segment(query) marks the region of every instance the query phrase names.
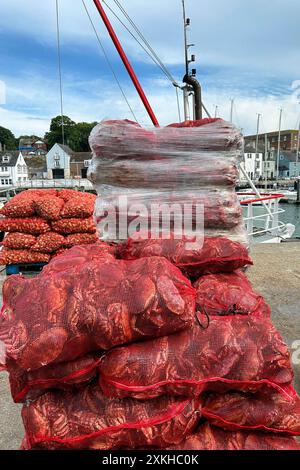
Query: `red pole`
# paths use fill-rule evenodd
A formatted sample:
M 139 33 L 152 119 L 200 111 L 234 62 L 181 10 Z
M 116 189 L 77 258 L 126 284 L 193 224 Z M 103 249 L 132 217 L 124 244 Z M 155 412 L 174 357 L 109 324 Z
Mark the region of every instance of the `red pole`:
M 150 104 L 136 75 L 116 34 L 105 12 L 103 7 L 100 2 L 100 0 L 93 0 L 96 7 L 104 23 L 115 46 L 128 72 L 139 95 L 152 121 L 155 127 L 159 127 L 159 124 Z

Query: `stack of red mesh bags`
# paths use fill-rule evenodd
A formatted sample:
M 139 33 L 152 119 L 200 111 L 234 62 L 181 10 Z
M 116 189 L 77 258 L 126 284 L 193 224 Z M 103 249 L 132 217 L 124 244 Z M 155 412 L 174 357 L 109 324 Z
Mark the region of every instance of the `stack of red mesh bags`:
M 252 262 L 246 246 L 231 238 L 205 233 L 203 244 L 190 247 L 190 236 L 155 239 L 140 233 L 115 245 L 105 242 L 75 247 L 56 257 L 33 280 L 12 275 L 3 286 L 3 306 L 0 316 L 1 367 L 8 372 L 14 402 L 23 403 L 22 415 L 25 431 L 22 449 L 79 449 L 112 450 L 124 449 L 213 450 L 300 450 L 295 437 L 300 435 L 300 400 L 293 386 L 293 373 L 288 348 L 271 322 L 270 309 L 263 298 L 253 289 L 244 271 Z M 122 137 L 116 142 L 115 153 L 135 144 L 135 125 L 126 126 Z M 111 135 L 99 142 L 99 153 L 111 152 Z M 210 136 L 207 145 L 213 146 L 214 139 Z M 177 141 L 178 149 L 186 143 Z M 147 140 L 149 131 L 143 131 Z
M 59 191 L 52 189 L 25 191 L 12 198 L 0 211 L 0 230 L 7 232 L 0 254 L 0 265 L 6 265 L 24 263 L 48 263 L 50 258 L 66 249 L 79 244 L 89 244 L 97 241 L 96 229 L 93 219 L 94 206 L 96 197 L 92 194 L 67 189 Z
M 242 217 L 242 211 L 235 190 L 238 173 L 238 164 L 241 157 L 243 141 L 240 131 L 231 124 L 220 119 L 204 119 L 195 123 L 189 122 L 148 130 L 131 121 L 104 121 L 94 128 L 90 137 L 90 143 L 93 153 L 92 163 L 89 172 L 89 178 L 94 184 L 98 194 L 95 210 L 96 219 L 100 233 L 104 239 L 119 241 L 123 239 L 125 216 L 129 226 L 141 224 L 145 230 L 152 230 L 160 224 L 161 211 L 166 204 L 173 207 L 180 206 L 183 214 L 190 222 L 193 228 L 197 222 L 196 207 L 202 207 L 204 212 L 203 229 L 206 237 L 223 236 L 247 245 L 247 239 Z M 172 228 L 176 233 L 184 227 L 186 235 L 192 235 L 184 222 L 179 222 L 172 211 L 170 215 Z M 117 230 L 111 230 L 104 223 L 108 210 L 117 214 Z M 120 198 L 126 198 L 126 205 L 120 203 Z

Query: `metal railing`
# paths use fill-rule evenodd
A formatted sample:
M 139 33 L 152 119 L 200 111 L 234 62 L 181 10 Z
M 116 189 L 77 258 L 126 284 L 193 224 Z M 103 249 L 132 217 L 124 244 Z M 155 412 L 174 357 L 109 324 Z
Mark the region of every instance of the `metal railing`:
M 244 219 L 248 235 L 251 239 L 255 236 L 269 234 L 279 237 L 286 225 L 283 222 L 279 221 L 279 215 L 285 212 L 284 210 L 279 207 L 280 199 L 285 196 L 282 194 L 261 194 L 261 197 L 256 197 L 252 199 L 241 199 L 240 202 L 242 206 L 247 207 L 247 215 Z M 254 209 L 259 203 L 265 211 L 264 213 L 258 215 L 254 215 Z M 237 193 L 239 198 L 247 196 L 247 197 L 257 195 L 254 193 Z M 263 222 L 263 227 L 255 228 L 255 222 L 259 222 L 257 221 Z
M 91 182 L 87 179 L 55 179 L 51 180 L 45 179 L 38 179 L 34 180 L 30 180 L 22 182 L 19 182 L 15 185 L 15 189 L 29 189 L 50 188 L 82 188 L 92 190 L 93 186 Z

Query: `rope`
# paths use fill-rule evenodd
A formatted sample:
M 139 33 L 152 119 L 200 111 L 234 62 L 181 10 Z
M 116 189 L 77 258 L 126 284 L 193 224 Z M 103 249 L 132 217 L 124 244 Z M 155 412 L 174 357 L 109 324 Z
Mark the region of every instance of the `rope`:
M 85 0 L 81 0 L 83 5 L 90 22 L 102 51 L 108 65 L 120 90 L 121 93 L 131 113 L 135 121 L 138 122 L 138 120 L 129 102 L 120 82 L 117 76 L 109 59 L 105 49 L 99 36 L 93 21 L 91 17 L 85 2 Z
M 121 4 L 118 0 L 113 0 L 116 5 L 121 11 L 130 24 L 151 53 L 152 55 L 142 46 L 145 51 L 151 58 L 160 68 L 165 74 L 175 87 L 180 87 L 175 79 L 167 68 L 161 60 L 150 44 L 141 32 L 137 26 Z M 109 6 L 105 0 L 103 2 L 125 27 L 139 44 L 141 45 L 140 43 L 124 24 L 116 14 Z
M 59 7 L 58 0 L 56 0 L 56 15 L 57 37 L 57 41 L 58 63 L 59 79 L 60 89 L 60 106 L 61 110 L 62 126 L 62 140 L 63 146 L 65 143 L 64 120 L 63 99 L 62 75 L 61 58 L 60 34 L 59 13 Z

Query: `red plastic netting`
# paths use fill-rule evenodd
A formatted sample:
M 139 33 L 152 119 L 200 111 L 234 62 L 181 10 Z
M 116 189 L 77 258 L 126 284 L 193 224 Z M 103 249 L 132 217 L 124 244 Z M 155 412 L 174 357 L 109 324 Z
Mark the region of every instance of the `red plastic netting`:
M 88 382 L 97 376 L 97 369 L 100 359 L 93 355 L 89 355 L 70 362 L 52 365 L 44 367 L 35 371 L 29 372 L 25 371 L 13 364 L 8 364 L 6 368 L 9 373 L 9 377 L 12 399 L 17 403 L 21 403 L 28 399 L 33 400 L 44 393 L 46 390 L 55 389 L 69 390 Z
M 35 245 L 31 246 L 32 251 L 37 251 L 43 253 L 52 253 L 60 249 L 65 246 L 65 238 L 61 235 L 55 232 L 47 232 L 47 233 L 40 235 L 37 239 Z
M 53 220 L 57 220 L 60 218 L 60 214 L 62 209 L 64 205 L 64 201 L 61 198 L 57 197 L 44 197 L 44 198 L 36 200 L 34 204 L 36 212 L 39 216 L 46 219 L 51 221 Z
M 191 330 L 159 339 L 115 349 L 107 353 L 100 364 L 100 385 L 108 396 L 132 396 L 142 399 L 155 397 L 166 393 L 178 395 L 196 396 L 205 391 L 217 391 L 224 394 L 227 390 L 256 391 L 264 384 L 279 390 L 288 396 L 284 386 L 291 383 L 293 376 L 288 348 L 269 319 L 243 316 L 227 317 L 211 317 L 209 328 L 204 329 L 197 325 Z
M 0 265 L 5 265 L 18 264 L 25 263 L 23 264 L 34 263 L 45 263 L 49 262 L 50 258 L 48 254 L 26 250 L 1 249 L 0 254 Z
M 57 221 L 53 221 L 51 224 L 53 230 L 57 232 L 65 235 L 79 233 L 96 233 L 96 227 L 93 218 L 89 218 L 83 219 L 76 218 L 62 219 Z
M 64 242 L 64 246 L 70 248 L 74 246 L 79 245 L 92 244 L 97 242 L 98 241 L 98 237 L 96 233 L 94 234 L 85 233 L 81 233 L 79 234 L 74 234 L 66 236 Z
M 166 450 L 181 450 L 185 451 L 190 450 L 221 451 L 239 451 L 243 450 L 256 451 L 282 451 L 300 450 L 300 446 L 294 438 L 285 436 L 256 432 L 242 431 L 230 432 L 215 428 L 206 423 L 200 427 L 197 433 L 189 437 L 179 445 L 170 447 Z
M 144 446 L 153 446 L 163 448 L 180 442 L 194 430 L 200 420 L 201 414 L 197 400 L 183 398 L 163 397 L 154 400 L 143 402 L 132 399 L 108 399 L 103 396 L 97 384 L 93 384 L 76 393 L 50 392 L 23 407 L 22 415 L 26 433 L 26 447 L 37 449 L 75 449 L 116 450 L 124 447 L 133 449 Z
M 3 294 L 4 305 L 0 316 L 0 338 L 6 346 L 7 359 L 14 360 L 22 369 L 33 370 L 49 364 L 69 361 L 95 350 L 107 350 L 117 345 L 154 337 L 166 335 L 186 328 L 191 325 L 195 311 L 195 291 L 189 282 L 176 267 L 163 258 L 147 258 L 135 261 L 119 261 L 96 244 L 72 249 L 66 254 L 58 257 L 34 279 L 26 279 L 21 276 L 14 276 L 7 279 L 4 285 Z
M 90 197 L 86 198 L 87 197 L 75 197 L 66 202 L 64 207 L 61 213 L 61 217 L 66 218 L 87 218 L 93 215 L 96 196 Z
M 223 274 L 207 275 L 200 278 L 194 285 L 197 292 L 197 307 L 200 311 L 209 315 L 233 315 L 237 314 L 244 315 L 263 316 L 270 317 L 271 313 L 270 307 L 268 306 L 263 297 L 256 293 L 253 289 L 250 282 L 245 274 L 241 271 L 237 271 L 229 274 Z
M 286 390 L 291 397 L 290 401 L 281 393 L 266 388 L 254 394 L 244 394 L 235 392 L 231 392 L 226 394 L 216 394 L 212 393 L 202 398 L 202 413 L 213 425 L 229 430 L 244 429 L 261 430 L 278 433 L 280 432 L 293 435 L 300 435 L 300 398 L 292 387 Z
M 6 248 L 18 250 L 19 249 L 29 249 L 36 243 L 37 239 L 34 235 L 27 234 L 16 232 L 13 233 L 8 233 L 2 243 Z
M 0 219 L 0 231 L 9 232 L 22 232 L 34 235 L 38 235 L 46 232 L 51 230 L 50 225 L 46 221 L 41 218 L 35 217 L 30 218 L 12 218 Z
M 167 240 L 145 238 L 142 233 L 142 239 L 138 240 L 138 234 L 119 246 L 119 253 L 122 259 L 136 259 L 148 256 L 163 256 L 189 275 L 195 277 L 208 273 L 225 272 L 231 272 L 246 265 L 253 264 L 246 247 L 238 243 L 223 237 L 205 238 L 203 246 L 198 249 L 187 249 L 187 243 L 195 239 L 185 237 L 180 240 L 174 239 L 174 236 Z

